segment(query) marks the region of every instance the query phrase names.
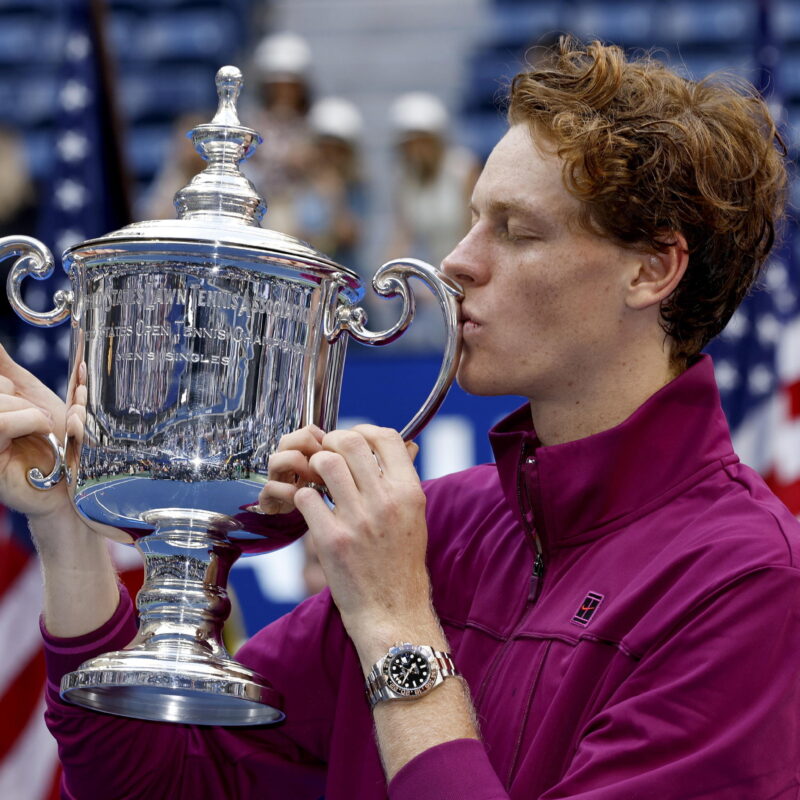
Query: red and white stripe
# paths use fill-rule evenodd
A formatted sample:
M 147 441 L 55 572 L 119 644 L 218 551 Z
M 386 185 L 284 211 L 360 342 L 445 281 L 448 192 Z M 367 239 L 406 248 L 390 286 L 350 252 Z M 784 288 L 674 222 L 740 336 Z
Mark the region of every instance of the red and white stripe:
M 0 799 L 7 800 L 58 800 L 60 772 L 55 741 L 44 725 L 44 694 L 45 674 L 44 657 L 38 623 L 42 600 L 42 585 L 38 559 L 22 548 L 11 534 L 5 510 L 0 507 L 0 644 L 2 655 L 0 659 Z M 112 550 L 112 555 L 121 572 L 120 576 L 134 594 L 142 581 L 141 559 L 133 549 L 120 546 Z
M 11 535 L 6 515 L 3 510 L 0 531 L 0 642 L 2 649 L 0 660 L 0 798 L 24 798 L 28 800 L 56 800 L 58 796 L 58 764 L 56 743 L 44 724 L 44 659 L 38 627 L 41 604 L 41 577 L 37 559 L 24 550 Z
M 746 420 L 734 433 L 734 446 L 742 461 L 761 473 L 772 490 L 794 514 L 800 516 L 800 320 L 795 320 L 784 329 L 777 350 L 776 368 L 780 389 L 762 405 L 749 414 Z

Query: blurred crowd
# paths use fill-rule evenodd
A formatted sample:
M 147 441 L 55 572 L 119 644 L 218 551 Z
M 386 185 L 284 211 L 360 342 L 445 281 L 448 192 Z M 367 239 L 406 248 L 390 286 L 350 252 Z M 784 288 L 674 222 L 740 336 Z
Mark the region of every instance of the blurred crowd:
M 364 279 L 372 276 L 364 267 L 363 250 L 369 205 L 369 184 L 363 152 L 367 132 L 360 109 L 344 96 L 317 97 L 313 83 L 311 50 L 305 40 L 292 32 L 267 35 L 253 51 L 248 103 L 241 115 L 265 140 L 242 168 L 269 205 L 264 225 L 304 240 L 342 265 L 356 270 Z M 450 115 L 441 99 L 420 90 L 398 96 L 391 105 L 394 174 L 380 177 L 393 187 L 392 222 L 381 252 L 382 260 L 411 256 L 437 265 L 466 231 L 469 221 L 467 205 L 480 166 L 472 153 L 450 141 Z M 142 218 L 173 218 L 172 197 L 203 165 L 184 133 L 207 118 L 206 113 L 183 116 L 176 121 L 173 146 L 142 207 Z M 444 330 L 439 311 L 428 291 L 419 291 L 414 324 L 397 343 L 399 349 L 422 351 L 440 349 Z M 390 324 L 389 316 L 397 308 L 385 308 L 375 307 L 376 324 Z

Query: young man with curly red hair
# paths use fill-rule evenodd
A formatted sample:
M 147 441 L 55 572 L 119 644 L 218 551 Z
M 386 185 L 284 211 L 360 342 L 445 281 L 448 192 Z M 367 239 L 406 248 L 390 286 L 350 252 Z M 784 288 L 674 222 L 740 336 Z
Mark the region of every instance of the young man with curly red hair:
M 564 40 L 548 58 L 512 83 L 508 132 L 492 152 L 472 196 L 473 227 L 442 265 L 463 287 L 461 385 L 473 394 L 523 394 L 529 402 L 490 432 L 497 461 L 420 486 L 408 448 L 395 432 L 368 426 L 326 433 L 310 427 L 286 436 L 273 458 L 261 501 L 264 511 L 302 513 L 331 587 L 257 635 L 239 652 L 239 659 L 269 677 L 286 699 L 287 722 L 276 730 L 196 728 L 105 717 L 66 705 L 51 691 L 48 721 L 61 747 L 67 797 L 82 798 L 354 798 L 605 800 L 625 798 L 760 800 L 797 797 L 800 730 L 800 539 L 797 522 L 733 452 L 704 344 L 721 330 L 755 279 L 773 242 L 787 183 L 780 140 L 765 105 L 753 92 L 710 81 L 691 83 L 650 58 L 628 61 L 618 48 Z M 92 538 L 59 496 L 45 508 L 6 476 L 0 497 L 28 511 L 48 581 L 43 621 L 52 681 L 93 654 L 127 644 L 134 625 L 130 600 L 121 599 L 98 537 Z M 15 465 L 24 435 L 51 429 L 48 415 L 29 409 L 0 427 L 6 461 Z M 13 364 L 5 363 L 6 421 L 27 400 L 61 414 Z M 328 507 L 307 482 L 325 482 L 336 506 Z

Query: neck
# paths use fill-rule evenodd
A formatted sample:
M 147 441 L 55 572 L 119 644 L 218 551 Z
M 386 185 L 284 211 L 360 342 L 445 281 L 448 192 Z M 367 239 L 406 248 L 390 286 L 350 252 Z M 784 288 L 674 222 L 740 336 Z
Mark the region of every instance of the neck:
M 577 381 L 560 396 L 530 399 L 530 403 L 534 427 L 540 442 L 546 446 L 561 444 L 590 436 L 616 426 L 626 419 L 649 398 L 678 375 L 679 371 L 665 359 L 622 362 L 612 365 L 590 380 Z

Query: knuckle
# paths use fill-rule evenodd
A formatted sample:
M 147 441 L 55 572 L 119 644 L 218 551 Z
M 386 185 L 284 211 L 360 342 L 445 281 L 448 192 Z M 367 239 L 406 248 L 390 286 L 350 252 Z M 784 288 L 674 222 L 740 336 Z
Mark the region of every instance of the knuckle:
M 288 433 L 282 435 L 279 440 L 276 452 L 285 450 L 290 448 L 292 440 L 293 435 L 292 433 Z
M 353 430 L 335 430 L 325 435 L 323 439 L 323 446 L 339 450 L 351 451 L 357 447 L 363 441 L 363 437 Z
M 371 434 L 381 429 L 377 426 L 369 423 L 361 423 L 354 426 L 349 430 L 363 435 L 366 434 Z
M 341 457 L 335 453 L 328 451 L 321 451 L 312 455 L 309 460 L 309 464 L 316 470 L 330 468 L 337 464 L 341 461 Z
M 269 455 L 267 463 L 268 470 L 273 472 L 280 469 L 284 465 L 286 464 L 286 459 L 282 453 L 277 453 L 277 452 Z
M 308 445 L 314 438 L 307 427 L 291 431 L 282 435 L 279 440 L 278 446 L 278 450 L 298 449 Z
M 417 484 L 409 483 L 405 483 L 400 486 L 397 496 L 400 498 L 400 504 L 405 507 L 410 507 L 417 510 L 421 509 L 425 510 L 427 498 L 421 487 Z

